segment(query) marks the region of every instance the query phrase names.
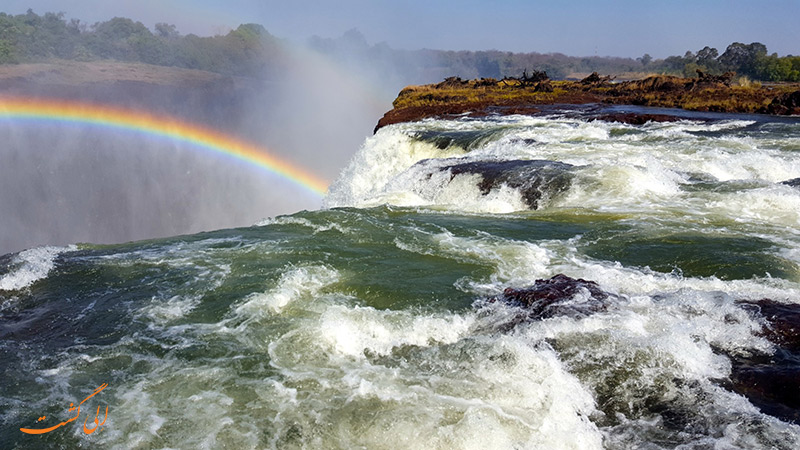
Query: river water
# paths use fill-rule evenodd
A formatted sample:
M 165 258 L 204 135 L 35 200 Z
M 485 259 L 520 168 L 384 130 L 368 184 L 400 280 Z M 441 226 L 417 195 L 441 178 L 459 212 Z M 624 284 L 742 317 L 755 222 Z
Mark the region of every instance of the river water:
M 733 381 L 741 360 L 760 358 L 796 375 L 800 363 L 768 337 L 770 324 L 753 304 L 763 299 L 791 308 L 800 303 L 800 188 L 784 182 L 800 177 L 800 121 L 752 116 L 682 114 L 679 121 L 633 125 L 602 121 L 578 108 L 540 115 L 428 120 L 384 127 L 366 141 L 332 187 L 324 209 L 270 218 L 250 227 L 123 244 L 36 248 L 0 257 L 0 443 L 2 448 L 423 448 L 798 448 L 800 427 L 792 423 L 792 404 L 777 398 L 770 403 L 747 395 Z M 545 317 L 526 316 L 519 305 L 498 300 L 506 288 L 525 288 L 559 274 L 591 281 L 610 296 L 602 309 L 582 309 L 591 295 L 586 289 L 566 300 L 572 307 Z M 72 419 L 69 403 L 78 404 L 105 383 L 109 385 L 80 405 L 78 419 L 36 436 L 19 429 L 44 429 Z M 101 421 L 108 406 L 107 420 L 90 434 L 94 417 Z

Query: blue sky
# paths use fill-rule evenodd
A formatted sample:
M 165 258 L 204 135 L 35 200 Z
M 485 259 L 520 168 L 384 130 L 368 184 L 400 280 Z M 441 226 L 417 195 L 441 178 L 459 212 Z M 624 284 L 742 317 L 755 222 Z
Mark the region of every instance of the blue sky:
M 302 0 L 72 0 L 3 0 L 0 11 L 17 15 L 30 8 L 38 13 L 63 11 L 70 18 L 77 18 L 90 24 L 117 16 L 129 17 L 152 27 L 157 22 L 174 23 L 182 34 L 208 35 L 224 33 L 242 23 L 253 22 L 263 24 L 273 35 L 296 42 L 305 42 L 310 36 L 335 37 L 352 28 L 360 30 L 371 44 L 385 42 L 392 47 L 409 49 L 426 48 L 453 50 L 497 50 L 524 52 L 559 52 L 575 56 L 640 56 L 646 52 L 655 57 L 682 55 L 686 50 L 696 51 L 707 45 L 718 48 L 721 53 L 730 42 L 760 42 L 781 55 L 800 54 L 800 0 L 759 1 L 719 0 L 662 1 L 628 0 L 521 1 L 430 0 L 394 1 L 341 0 L 326 2 Z

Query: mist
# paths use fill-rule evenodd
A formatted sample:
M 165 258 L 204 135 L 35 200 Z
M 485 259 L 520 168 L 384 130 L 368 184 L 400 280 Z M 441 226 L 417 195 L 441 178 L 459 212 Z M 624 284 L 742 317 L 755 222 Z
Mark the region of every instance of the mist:
M 38 246 L 83 243 L 105 244 L 171 236 L 225 228 L 249 226 L 265 218 L 320 207 L 323 201 L 303 188 L 257 167 L 183 143 L 137 133 L 86 125 L 11 119 L 0 120 L 0 255 Z M 202 83 L 149 84 L 136 81 L 111 81 L 89 85 L 60 84 L 58 73 L 0 84 L 0 96 L 67 98 L 165 114 L 207 126 L 263 147 L 265 150 L 332 182 L 374 127 L 379 117 L 388 110 L 402 80 L 388 80 L 379 69 L 355 58 L 343 65 L 308 48 L 287 45 L 288 66 L 281 74 L 260 79 L 225 77 Z

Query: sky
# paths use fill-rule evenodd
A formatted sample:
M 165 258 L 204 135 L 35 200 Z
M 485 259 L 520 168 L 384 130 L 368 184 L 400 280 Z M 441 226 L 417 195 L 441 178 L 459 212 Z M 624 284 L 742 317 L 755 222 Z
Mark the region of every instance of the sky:
M 672 1 L 616 0 L 527 1 L 521 0 L 478 1 L 474 0 L 414 0 L 410 1 L 360 0 L 314 1 L 302 0 L 71 0 L 3 0 L 0 12 L 19 14 L 30 8 L 37 13 L 60 12 L 89 24 L 119 16 L 140 21 L 151 28 L 158 22 L 173 23 L 182 34 L 194 33 L 203 36 L 225 33 L 243 23 L 260 23 L 274 36 L 298 43 L 306 42 L 313 35 L 334 38 L 353 28 L 358 29 L 371 44 L 384 43 L 395 49 L 488 50 L 492 49 L 517 52 L 562 53 L 572 56 L 610 56 L 637 57 L 647 53 L 656 58 L 683 54 L 688 50 L 695 52 L 707 45 L 717 48 L 721 54 L 731 42 L 760 42 L 779 55 L 800 54 L 800 0 L 676 0 Z

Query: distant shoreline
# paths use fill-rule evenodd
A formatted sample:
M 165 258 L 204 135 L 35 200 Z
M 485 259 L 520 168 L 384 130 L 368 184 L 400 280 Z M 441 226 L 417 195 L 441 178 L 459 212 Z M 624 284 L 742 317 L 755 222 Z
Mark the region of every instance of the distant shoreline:
M 31 98 L 73 100 L 132 109 L 143 109 L 155 114 L 171 115 L 231 132 L 242 133 L 241 123 L 248 109 L 244 107 L 258 94 L 267 91 L 269 82 L 247 77 L 224 75 L 203 70 L 161 66 L 143 63 L 106 60 L 84 62 L 65 60 L 53 60 L 48 62 L 4 65 L 0 65 L 0 107 L 4 98 Z
M 800 115 L 800 83 L 779 83 L 763 86 L 759 84 L 737 85 L 731 83 L 730 78 L 700 75 L 697 79 L 658 75 L 638 80 L 615 83 L 606 77 L 594 74 L 580 81 L 564 81 L 517 79 L 496 80 L 492 79 L 468 80 L 452 77 L 441 83 L 403 88 L 393 103 L 393 108 L 382 117 L 375 128 L 375 132 L 387 125 L 435 117 L 478 116 L 540 113 L 542 105 L 575 105 L 598 104 L 646 106 L 709 112 L 784 115 Z M 671 120 L 665 115 L 641 115 L 626 113 L 610 120 L 632 123 Z

